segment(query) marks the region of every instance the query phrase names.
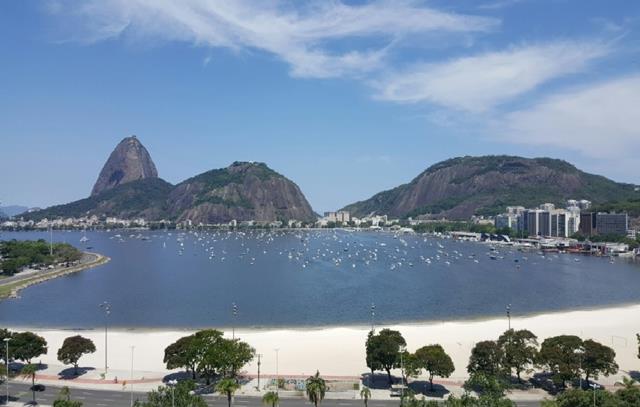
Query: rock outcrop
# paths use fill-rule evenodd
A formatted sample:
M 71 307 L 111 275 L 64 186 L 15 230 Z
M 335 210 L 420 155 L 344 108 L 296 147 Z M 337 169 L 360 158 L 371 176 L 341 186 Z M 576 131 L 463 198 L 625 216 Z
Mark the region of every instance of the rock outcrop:
M 129 182 L 150 178 L 157 178 L 158 174 L 157 170 L 148 152 L 135 135 L 124 139 L 118 144 L 111 154 L 103 167 L 95 184 L 90 195 L 95 196 L 107 190 Z

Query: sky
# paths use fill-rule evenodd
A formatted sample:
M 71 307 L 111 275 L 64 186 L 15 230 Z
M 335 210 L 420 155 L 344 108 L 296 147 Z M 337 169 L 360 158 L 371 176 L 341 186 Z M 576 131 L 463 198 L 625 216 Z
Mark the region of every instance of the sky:
M 640 1 L 618 0 L 297 1 L 197 0 L 4 0 L 0 4 L 0 203 L 44 207 L 87 197 L 108 155 L 121 139 L 134 133 L 148 149 L 162 178 L 174 184 L 209 169 L 225 167 L 234 161 L 260 161 L 296 182 L 317 212 L 333 210 L 409 181 L 432 164 L 455 156 L 501 154 L 565 159 L 582 169 L 623 182 L 640 183 Z

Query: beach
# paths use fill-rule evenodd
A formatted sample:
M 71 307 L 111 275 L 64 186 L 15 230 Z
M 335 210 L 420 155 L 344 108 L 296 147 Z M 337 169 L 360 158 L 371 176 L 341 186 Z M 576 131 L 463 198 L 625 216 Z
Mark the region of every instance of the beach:
M 317 370 L 327 377 L 356 377 L 368 371 L 365 361 L 365 341 L 371 326 L 347 326 L 340 327 L 258 330 L 236 328 L 234 336 L 249 343 L 261 356 L 261 374 L 273 376 L 276 372 L 276 352 L 278 357 L 278 373 L 289 377 L 311 375 Z M 599 309 L 558 312 L 524 317 L 512 316 L 510 325 L 515 329 L 528 329 L 538 336 L 540 342 L 547 337 L 565 334 L 579 336 L 584 339 L 593 339 L 614 349 L 621 373 L 609 378 L 601 378 L 600 383 L 614 384 L 628 371 L 640 369 L 640 361 L 637 357 L 638 348 L 635 335 L 640 331 L 640 304 Z M 466 379 L 466 367 L 472 346 L 479 341 L 495 339 L 508 328 L 506 315 L 501 318 L 404 324 L 384 326 L 376 326 L 376 330 L 387 328 L 399 330 L 407 341 L 407 347 L 410 352 L 424 345 L 439 343 L 452 358 L 456 368 L 449 381 L 458 382 Z M 128 330 L 113 328 L 108 331 L 108 363 L 111 370 L 128 371 L 131 366 L 131 346 L 134 346 L 134 364 L 136 372 L 146 372 L 147 377 L 152 376 L 161 377 L 168 372 L 162 362 L 165 347 L 179 338 L 193 332 L 184 330 Z M 57 350 L 66 337 L 78 334 L 92 339 L 96 344 L 97 352 L 83 357 L 80 364 L 101 369 L 104 365 L 104 330 L 67 330 L 29 329 L 25 327 L 13 327 L 12 330 L 31 330 L 46 338 L 49 346 L 48 354 L 40 358 L 40 362 L 52 365 L 61 365 L 56 359 Z M 257 374 L 257 358 L 243 369 L 249 374 Z M 224 335 L 232 336 L 229 329 Z

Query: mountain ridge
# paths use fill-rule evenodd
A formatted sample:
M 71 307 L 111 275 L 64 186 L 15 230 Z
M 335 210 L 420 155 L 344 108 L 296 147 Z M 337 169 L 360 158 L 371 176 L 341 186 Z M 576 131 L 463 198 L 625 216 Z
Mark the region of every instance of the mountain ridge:
M 495 215 L 509 205 L 536 206 L 545 202 L 560 204 L 571 198 L 592 200 L 596 204 L 611 201 L 628 199 L 637 195 L 632 184 L 617 183 L 605 177 L 584 172 L 566 161 L 547 157 L 531 158 L 502 155 L 456 157 L 433 164 L 409 182 L 378 193 L 367 199 L 350 204 L 342 208 L 361 218 L 371 213 L 390 215 L 394 217 L 411 217 L 426 215 L 456 219 L 467 219 L 474 215 Z

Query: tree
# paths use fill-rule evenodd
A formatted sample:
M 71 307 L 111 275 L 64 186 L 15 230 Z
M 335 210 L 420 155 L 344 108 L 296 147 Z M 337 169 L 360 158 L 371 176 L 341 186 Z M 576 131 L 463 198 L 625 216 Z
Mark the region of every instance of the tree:
M 271 407 L 276 407 L 279 403 L 279 397 L 278 393 L 273 391 L 268 391 L 270 392 L 265 393 L 262 399 L 263 404 L 264 404 Z
M 174 387 L 164 386 L 159 386 L 158 389 L 147 393 L 147 401 L 145 402 L 136 401 L 133 406 L 140 407 L 173 407 L 173 401 L 175 398 L 175 407 L 207 407 L 207 404 L 201 396 L 194 393 L 195 385 L 194 381 L 180 381 Z
M 502 376 L 503 371 L 503 364 L 502 366 L 504 355 L 502 348 L 494 341 L 482 341 L 477 343 L 472 350 L 467 370 L 470 374 L 474 374 L 481 373 L 487 376 L 494 377 Z
M 1 359 L 6 363 L 4 364 L 8 363 L 6 355 L 6 346 L 4 340 L 8 338 L 12 338 L 14 334 L 10 331 L 6 329 L 2 328 L 4 329 L 0 329 L 0 359 Z M 12 348 L 11 343 L 10 341 L 9 345 L 11 349 Z
M 35 380 L 37 372 L 37 366 L 32 364 L 28 364 L 23 367 L 21 371 L 21 375 L 25 380 L 30 379 L 32 382 L 31 391 L 32 389 L 32 399 L 34 404 L 36 403 L 35 400 Z
M 217 383 L 216 387 L 216 391 L 221 394 L 226 395 L 228 403 L 228 407 L 231 407 L 231 402 L 233 394 L 239 389 L 239 385 L 235 379 L 229 378 L 225 378 Z
M 556 400 L 544 402 L 542 405 L 545 407 L 591 407 L 595 405 L 599 406 L 626 407 L 624 404 L 618 404 L 616 395 L 604 390 L 595 390 L 595 396 L 596 402 L 594 405 L 594 393 L 591 391 L 584 391 L 580 389 L 571 389 L 561 393 L 557 396 Z
M 615 361 L 615 351 L 611 348 L 589 339 L 583 342 L 583 348 L 584 352 L 582 356 L 581 366 L 585 374 L 585 379 L 588 384 L 590 376 L 597 379 L 600 374 L 607 376 L 617 373 L 618 369 L 618 365 Z
M 531 365 L 535 362 L 537 355 L 537 337 L 531 332 L 527 330 L 516 330 L 510 329 L 499 337 L 498 342 L 504 356 L 503 363 L 505 368 L 516 371 L 518 381 L 521 381 L 521 372 L 525 370 L 527 366 Z
M 68 386 L 63 386 L 60 391 L 58 397 L 53 403 L 53 407 L 82 407 L 83 403 L 79 401 L 72 401 L 70 395 L 70 390 Z
M 31 332 L 22 332 L 13 335 L 12 340 L 10 345 L 12 349 L 12 355 L 14 359 L 23 361 L 30 365 L 32 359 L 47 353 L 47 343 L 44 338 Z
M 371 397 L 371 391 L 368 386 L 363 386 L 363 387 L 360 392 L 360 396 L 364 403 L 365 407 L 368 407 L 368 401 Z
M 309 401 L 313 403 L 315 407 L 324 399 L 325 395 L 327 389 L 325 381 L 320 375 L 318 370 L 315 375 L 308 378 L 305 383 L 306 387 L 306 393 Z
M 538 359 L 541 364 L 547 367 L 549 371 L 553 374 L 554 381 L 561 384 L 564 389 L 566 386 L 566 381 L 577 377 L 579 373 L 580 356 L 575 352 L 582 348 L 583 342 L 579 337 L 571 335 L 560 335 L 562 336 L 551 337 L 544 340 L 541 346 Z
M 438 343 L 433 345 L 428 345 L 416 350 L 415 355 L 420 363 L 421 367 L 427 371 L 429 375 L 430 390 L 433 391 L 433 376 L 448 377 L 454 372 L 455 368 L 452 360 L 450 357 Z
M 220 351 L 221 348 L 220 343 L 223 339 L 223 334 L 219 330 L 207 329 L 196 332 L 193 346 L 196 346 L 198 350 L 197 364 L 196 368 L 199 374 L 205 377 L 207 385 L 211 384 L 211 379 L 219 369 L 221 356 Z
M 64 364 L 73 364 L 74 368 L 74 374 L 78 376 L 78 362 L 81 356 L 85 354 L 95 353 L 96 348 L 92 340 L 81 336 L 77 335 L 65 339 L 57 354 L 57 359 Z
M 191 371 L 192 379 L 196 380 L 196 368 L 199 356 L 199 348 L 197 339 L 195 335 L 190 335 L 181 338 L 166 348 L 163 361 L 169 370 L 180 368 L 185 368 L 187 372 Z
M 219 343 L 221 347 L 220 352 L 219 370 L 224 376 L 235 378 L 237 375 L 239 370 L 248 363 L 255 357 L 255 350 L 248 344 L 237 339 L 227 339 L 223 338 Z
M 369 368 L 377 370 L 384 369 L 387 373 L 389 384 L 392 384 L 391 369 L 399 367 L 400 358 L 399 357 L 400 348 L 406 346 L 406 341 L 398 331 L 387 329 L 382 329 L 377 335 L 373 334 L 369 336 L 366 347 L 367 353 L 367 364 Z

